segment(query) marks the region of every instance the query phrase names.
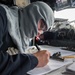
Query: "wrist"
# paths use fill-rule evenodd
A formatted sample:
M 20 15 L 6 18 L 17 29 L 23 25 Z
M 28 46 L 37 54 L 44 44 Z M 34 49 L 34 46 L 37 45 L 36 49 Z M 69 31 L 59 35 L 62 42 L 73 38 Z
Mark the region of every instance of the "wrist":
M 35 68 L 38 64 L 38 58 L 33 54 L 32 53 L 30 59 L 31 57 L 31 65 L 32 63 L 31 67 L 33 68 L 34 67 Z

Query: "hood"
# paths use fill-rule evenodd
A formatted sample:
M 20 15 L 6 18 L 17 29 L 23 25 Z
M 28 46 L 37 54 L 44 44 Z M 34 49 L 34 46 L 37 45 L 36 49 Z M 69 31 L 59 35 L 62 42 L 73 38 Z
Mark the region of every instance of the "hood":
M 51 27 L 53 25 L 54 21 L 53 11 L 52 10 L 46 3 L 42 2 L 34 2 L 36 3 L 31 3 L 31 4 L 23 8 L 19 8 L 21 9 L 17 8 L 13 7 L 14 8 L 10 8 L 4 5 L 2 5 L 5 9 L 7 14 L 8 22 L 8 29 L 9 33 L 12 38 L 14 42 L 17 46 L 20 52 L 23 53 L 24 53 L 26 49 L 29 45 L 29 41 L 31 37 L 32 39 L 37 33 L 37 29 L 38 21 L 41 19 L 43 19 L 47 25 L 47 28 Z M 19 15 L 18 13 L 19 11 Z
M 24 8 L 20 9 L 19 10 L 19 16 L 20 20 L 19 18 L 20 24 L 20 29 L 22 34 L 25 35 L 30 38 L 34 37 L 37 33 L 37 29 L 38 21 L 41 19 L 43 19 L 45 22 L 47 26 L 47 29 L 51 27 L 54 23 L 54 18 L 52 9 L 50 8 L 51 7 L 46 4 L 46 3 L 39 1 L 38 2 L 34 2 Z

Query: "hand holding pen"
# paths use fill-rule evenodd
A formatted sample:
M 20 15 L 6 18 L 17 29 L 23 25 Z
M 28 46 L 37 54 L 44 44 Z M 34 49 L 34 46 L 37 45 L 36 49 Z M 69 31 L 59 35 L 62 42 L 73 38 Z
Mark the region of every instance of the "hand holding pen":
M 37 67 L 45 67 L 43 66 L 47 65 L 48 61 L 49 63 L 50 57 L 50 52 L 46 50 L 41 50 L 33 54 L 38 60 L 38 64 Z
M 45 67 L 43 66 L 47 65 L 48 61 L 49 63 L 50 57 L 50 52 L 46 50 L 41 50 L 41 48 L 37 45 L 35 41 L 36 41 L 34 37 L 34 46 L 36 46 L 36 47 L 38 51 L 39 52 L 34 53 L 33 55 L 38 59 L 38 63 L 37 67 Z

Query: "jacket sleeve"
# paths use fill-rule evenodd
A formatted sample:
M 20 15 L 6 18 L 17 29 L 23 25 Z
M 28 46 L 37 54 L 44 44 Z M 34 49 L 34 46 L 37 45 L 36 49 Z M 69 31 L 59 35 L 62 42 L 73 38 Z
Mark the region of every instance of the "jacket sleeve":
M 1 50 L 0 55 L 0 75 L 26 75 L 26 71 L 27 72 L 35 67 L 36 67 L 36 66 L 38 62 L 36 58 L 37 57 L 35 57 L 32 55 L 23 54 L 19 54 L 11 56 L 7 53 L 6 52 L 2 52 Z
M 12 56 L 8 54 L 5 50 L 1 50 L 1 46 L 2 47 L 4 42 L 3 41 L 3 36 L 5 35 L 5 31 L 7 24 L 6 26 L 5 19 L 6 19 L 4 9 L 3 10 L 0 6 L 0 11 L 1 9 L 0 14 L 0 75 L 26 75 L 26 71 L 27 72 L 37 66 L 38 62 L 37 58 L 35 56 L 26 54 L 20 54 L 14 55 Z

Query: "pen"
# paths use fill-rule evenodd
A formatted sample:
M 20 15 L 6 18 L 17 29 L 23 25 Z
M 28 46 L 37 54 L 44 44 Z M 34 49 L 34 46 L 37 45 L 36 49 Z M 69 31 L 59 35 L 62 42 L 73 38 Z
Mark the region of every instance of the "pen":
M 38 50 L 39 52 L 40 50 L 40 49 L 36 43 L 35 45 Z
M 36 43 L 36 36 L 33 40 L 33 45 L 36 46 L 37 50 L 40 51 L 40 49 Z
M 63 56 L 62 58 L 66 59 L 67 58 L 75 58 L 75 55 L 71 55 L 69 56 Z

